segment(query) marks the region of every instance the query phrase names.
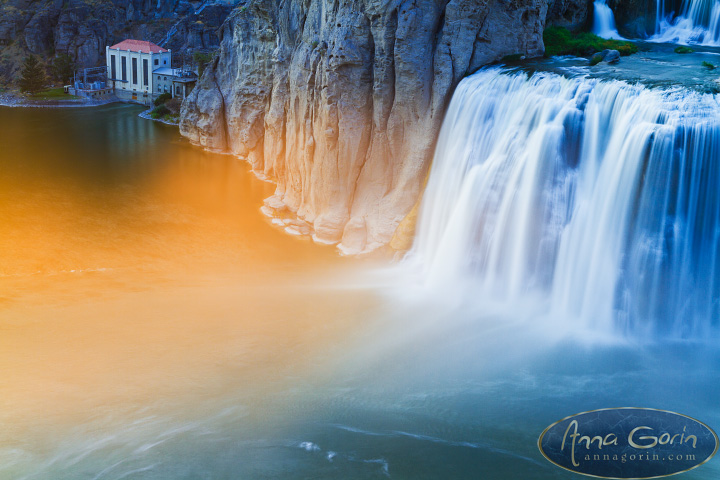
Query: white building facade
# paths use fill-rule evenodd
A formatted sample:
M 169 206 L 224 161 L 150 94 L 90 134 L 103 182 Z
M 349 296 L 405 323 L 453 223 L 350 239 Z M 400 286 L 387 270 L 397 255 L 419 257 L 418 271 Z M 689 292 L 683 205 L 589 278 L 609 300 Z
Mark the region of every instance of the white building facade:
M 171 69 L 171 52 L 148 41 L 134 40 L 129 39 L 106 48 L 106 63 L 108 71 L 108 86 L 113 88 L 116 96 L 121 99 L 149 105 L 163 90 L 162 86 L 158 88 L 156 79 L 163 77 L 154 74 L 155 69 Z
M 197 80 L 198 76 L 194 71 L 175 68 L 167 68 L 163 67 L 153 71 L 155 88 L 155 95 L 159 95 L 163 93 L 170 93 L 173 97 L 179 97 L 184 99 L 192 90 Z

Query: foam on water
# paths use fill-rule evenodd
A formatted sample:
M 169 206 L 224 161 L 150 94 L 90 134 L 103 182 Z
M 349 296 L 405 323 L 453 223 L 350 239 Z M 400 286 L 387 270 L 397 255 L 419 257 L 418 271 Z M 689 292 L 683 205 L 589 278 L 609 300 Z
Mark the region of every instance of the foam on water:
M 611 8 L 607 4 L 607 0 L 596 0 L 593 5 L 594 11 L 593 33 L 603 38 L 612 39 L 624 39 L 618 32 L 616 28 L 614 14 Z
M 697 44 L 715 46 L 720 45 L 720 0 L 683 0 L 682 6 L 679 12 L 672 11 L 673 4 L 664 0 L 657 0 L 657 12 L 656 33 L 648 40 L 658 42 L 666 43 Z
M 610 333 L 653 334 L 699 338 L 717 331 L 720 273 L 720 198 L 715 187 L 720 181 L 720 104 L 717 96 L 682 89 L 660 90 L 619 82 L 538 73 L 530 77 L 490 67 L 463 81 L 454 95 L 441 132 L 419 220 L 417 239 L 410 259 L 421 264 L 424 280 L 435 290 L 468 288 L 474 297 L 517 306 L 531 298 L 545 299 L 548 315 L 593 330 Z

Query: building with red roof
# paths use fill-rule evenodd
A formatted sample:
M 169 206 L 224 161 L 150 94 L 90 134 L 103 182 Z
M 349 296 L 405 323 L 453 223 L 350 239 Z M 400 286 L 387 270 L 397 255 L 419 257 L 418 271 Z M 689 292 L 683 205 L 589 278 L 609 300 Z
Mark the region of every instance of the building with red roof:
M 106 47 L 106 58 L 108 86 L 112 88 L 118 98 L 148 105 L 159 95 L 166 92 L 175 95 L 172 79 L 168 80 L 167 75 L 154 75 L 155 70 L 166 71 L 172 67 L 172 52 L 149 41 L 131 39 L 127 39 L 112 46 Z M 184 96 L 188 89 L 184 87 L 177 92 Z
M 169 51 L 149 41 L 130 39 L 126 39 L 119 43 L 110 47 L 111 50 L 120 50 L 151 54 L 164 53 L 170 52 Z

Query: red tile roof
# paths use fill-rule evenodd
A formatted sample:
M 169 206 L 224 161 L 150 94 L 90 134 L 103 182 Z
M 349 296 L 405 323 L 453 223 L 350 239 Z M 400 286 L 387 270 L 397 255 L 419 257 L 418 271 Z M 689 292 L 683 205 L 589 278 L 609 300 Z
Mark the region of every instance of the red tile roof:
M 131 39 L 127 39 L 119 43 L 110 47 L 110 49 L 125 50 L 130 50 L 134 52 L 151 53 L 163 53 L 169 51 L 151 42 L 147 41 L 137 40 Z

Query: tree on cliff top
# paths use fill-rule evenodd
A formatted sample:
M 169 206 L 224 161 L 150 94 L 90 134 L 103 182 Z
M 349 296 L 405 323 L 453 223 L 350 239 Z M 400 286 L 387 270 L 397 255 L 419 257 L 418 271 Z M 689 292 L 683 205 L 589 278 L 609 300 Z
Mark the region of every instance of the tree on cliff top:
M 19 80 L 19 84 L 21 91 L 32 94 L 36 94 L 45 88 L 46 79 L 43 67 L 35 56 L 30 55 L 26 58 L 23 66 L 21 79 Z
M 216 52 L 207 52 L 195 51 L 193 54 L 193 60 L 198 66 L 198 73 L 201 77 L 205 69 L 214 59 Z

